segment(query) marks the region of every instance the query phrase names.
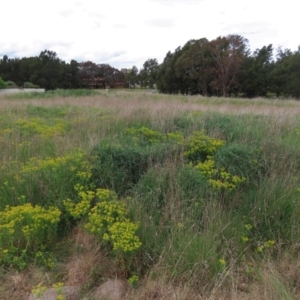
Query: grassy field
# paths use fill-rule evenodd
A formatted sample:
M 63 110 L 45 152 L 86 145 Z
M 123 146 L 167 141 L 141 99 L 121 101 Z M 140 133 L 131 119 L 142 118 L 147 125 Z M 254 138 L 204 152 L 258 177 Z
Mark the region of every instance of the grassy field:
M 116 277 L 128 282 L 131 287 L 126 299 L 300 299 L 300 260 L 298 256 L 300 241 L 300 117 L 300 103 L 292 100 L 280 100 L 221 98 L 206 98 L 194 96 L 161 95 L 147 90 L 59 91 L 42 94 L 23 94 L 0 96 L 0 291 L 1 299 L 27 299 L 30 291 L 55 284 L 80 286 L 83 299 L 93 299 L 93 290 L 107 279 Z

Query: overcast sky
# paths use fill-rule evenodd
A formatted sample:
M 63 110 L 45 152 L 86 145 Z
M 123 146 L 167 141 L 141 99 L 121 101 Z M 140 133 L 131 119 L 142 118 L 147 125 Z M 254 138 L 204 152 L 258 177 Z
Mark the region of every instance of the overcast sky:
M 49 0 L 14 0 L 1 2 L 0 9 L 0 59 L 5 54 L 12 58 L 21 57 L 38 56 L 40 52 L 47 49 L 56 52 L 59 58 L 68 62 L 73 58 L 79 62 L 88 60 L 98 63 L 107 63 L 119 69 L 135 66 L 141 68 L 144 62 L 149 58 L 156 58 L 160 64 L 169 50 L 173 52 L 178 46 L 183 46 L 189 39 L 197 39 L 205 37 L 210 40 L 230 34 L 239 34 L 248 39 L 252 51 L 270 43 L 276 48 L 280 45 L 295 51 L 300 43 L 298 30 L 299 16 L 297 0 L 272 1 L 268 0 L 130 0 Z

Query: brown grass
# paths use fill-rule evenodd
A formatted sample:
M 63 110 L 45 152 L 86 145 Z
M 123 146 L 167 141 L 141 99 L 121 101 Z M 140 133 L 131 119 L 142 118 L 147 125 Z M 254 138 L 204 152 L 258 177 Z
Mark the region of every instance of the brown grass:
M 295 100 L 276 100 L 256 99 L 218 98 L 207 98 L 187 96 L 166 95 L 142 93 L 138 93 L 127 91 L 117 91 L 107 95 L 101 91 L 97 96 L 60 98 L 46 99 L 18 100 L 6 99 L 4 94 L 0 98 L 0 108 L 27 106 L 28 104 L 48 107 L 53 106 L 71 105 L 75 106 L 100 108 L 112 110 L 123 116 L 130 116 L 133 112 L 145 110 L 156 116 L 185 111 L 215 111 L 228 114 L 251 114 L 288 116 L 300 114 L 300 102 Z

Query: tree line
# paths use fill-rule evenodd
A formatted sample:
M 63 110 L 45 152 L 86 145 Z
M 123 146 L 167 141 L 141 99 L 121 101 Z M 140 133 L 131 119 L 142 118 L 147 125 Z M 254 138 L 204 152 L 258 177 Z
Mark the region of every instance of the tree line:
M 272 45 L 264 46 L 251 53 L 247 39 L 239 35 L 229 35 L 225 37 L 219 37 L 211 41 L 204 38 L 196 40 L 190 40 L 183 47 L 179 47 L 173 52 L 168 52 L 156 75 L 158 88 L 162 93 L 178 94 L 201 94 L 205 96 L 210 96 L 214 95 L 221 96 L 240 96 L 252 98 L 255 97 L 266 97 L 269 95 L 300 98 L 300 46 L 296 52 L 286 49 L 278 48 L 275 52 Z
M 124 82 L 124 86 L 134 88 L 137 84 L 144 88 L 157 88 L 161 93 L 176 94 L 200 94 L 206 96 L 217 96 L 266 97 L 270 95 L 300 98 L 300 47 L 295 51 L 279 48 L 274 50 L 272 44 L 265 46 L 252 52 L 250 50 L 248 40 L 238 34 L 218 37 L 210 41 L 205 38 L 190 40 L 182 47 L 178 47 L 174 52 L 169 51 L 160 65 L 155 58 L 148 59 L 140 70 L 136 66 L 119 70 L 107 64 L 97 64 L 90 61 L 80 63 L 72 59 L 69 64 L 60 59 L 55 52 L 47 50 L 41 52 L 39 56 L 26 58 L 9 58 L 5 55 L 0 61 L 0 77 L 7 82 L 11 81 L 22 87 L 28 82 L 46 89 L 67 88 L 76 88 L 85 87 L 88 80 L 95 78 L 102 78 L 108 86 L 116 82 Z
M 55 52 L 47 50 L 43 50 L 38 57 L 25 57 L 21 59 L 17 58 L 10 59 L 5 55 L 0 61 L 0 77 L 5 81 L 9 83 L 11 82 L 21 87 L 26 87 L 26 83 L 30 83 L 34 86 L 42 87 L 48 90 L 60 88 L 70 89 L 85 87 L 86 83 L 84 80 L 94 78 L 103 78 L 108 85 L 115 81 L 125 80 L 125 76 L 121 71 L 106 64 L 96 64 L 90 61 L 80 63 L 72 59 L 69 64 L 60 59 Z

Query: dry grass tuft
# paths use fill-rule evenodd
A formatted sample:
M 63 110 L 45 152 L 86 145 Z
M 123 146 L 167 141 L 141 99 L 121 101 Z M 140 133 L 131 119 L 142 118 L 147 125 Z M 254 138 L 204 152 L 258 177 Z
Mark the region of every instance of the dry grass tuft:
M 155 280 L 149 279 L 142 283 L 142 288 L 134 291 L 128 296 L 128 300 L 136 300 L 140 299 L 149 300 L 188 300 L 192 299 L 197 300 L 203 299 L 198 292 L 190 288 L 188 285 L 176 286 L 170 283 L 168 283 L 166 278 L 161 278 L 163 279 Z
M 65 285 L 80 286 L 84 290 L 88 290 L 107 279 L 119 277 L 120 271 L 115 261 L 106 256 L 106 254 L 101 248 L 101 244 L 91 235 L 86 232 L 80 227 L 76 227 L 71 235 L 71 238 L 74 242 L 73 250 L 64 267 L 66 275 Z

